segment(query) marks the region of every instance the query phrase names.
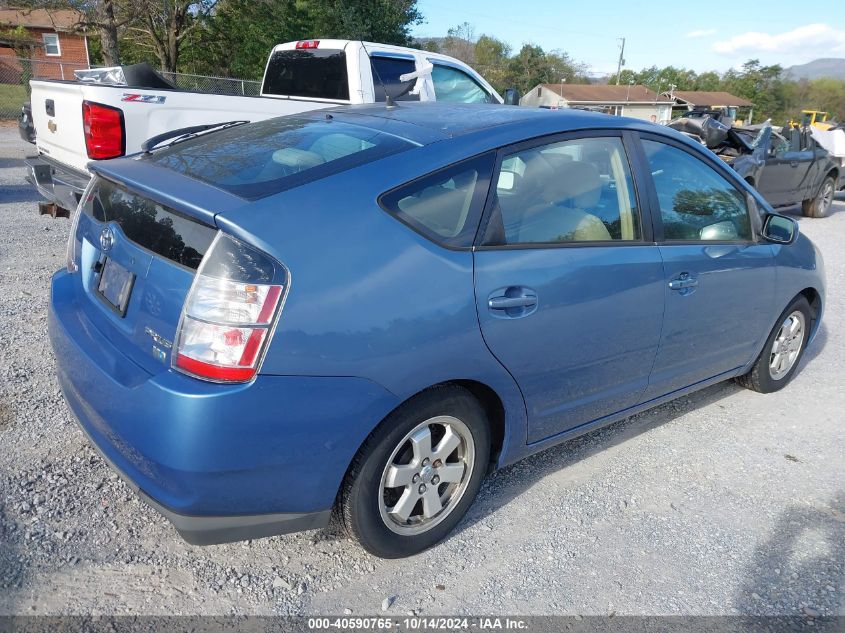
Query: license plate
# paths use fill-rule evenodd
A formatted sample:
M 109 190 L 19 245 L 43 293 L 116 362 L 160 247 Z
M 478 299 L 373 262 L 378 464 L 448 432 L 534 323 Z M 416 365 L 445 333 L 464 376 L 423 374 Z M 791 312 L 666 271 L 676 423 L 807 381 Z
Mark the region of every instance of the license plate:
M 97 292 L 110 308 L 122 317 L 125 315 L 135 278 L 135 275 L 109 258 L 105 258 L 97 286 Z

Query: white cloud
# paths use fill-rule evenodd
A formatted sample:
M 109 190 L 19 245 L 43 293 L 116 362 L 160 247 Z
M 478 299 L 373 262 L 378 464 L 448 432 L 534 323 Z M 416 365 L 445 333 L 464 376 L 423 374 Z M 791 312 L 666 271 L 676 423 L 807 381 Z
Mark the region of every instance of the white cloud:
M 717 33 L 717 29 L 700 29 L 698 30 L 694 30 L 690 32 L 685 35 L 686 38 L 702 38 L 712 36 Z
M 816 23 L 799 27 L 787 32 L 775 34 L 759 32 L 748 32 L 720 41 L 713 42 L 712 49 L 717 53 L 728 55 L 771 53 L 780 55 L 779 59 L 781 63 L 787 66 L 821 57 L 835 57 L 845 54 L 845 29 L 837 29 L 827 24 Z

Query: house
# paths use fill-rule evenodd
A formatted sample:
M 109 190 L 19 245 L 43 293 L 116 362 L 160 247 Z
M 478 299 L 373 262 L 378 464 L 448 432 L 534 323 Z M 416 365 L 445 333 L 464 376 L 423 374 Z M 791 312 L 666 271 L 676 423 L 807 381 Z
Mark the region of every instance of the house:
M 642 85 L 604 85 L 582 84 L 541 84 L 534 87 L 520 99 L 520 105 L 555 109 L 560 108 L 576 108 L 664 123 L 671 119 L 671 110 L 675 102 L 670 98 L 662 96 Z
M 1 8 L 0 13 L 0 83 L 15 83 L 15 74 L 19 82 L 23 67 L 15 58 L 32 59 L 31 70 L 33 76 L 51 79 L 73 79 L 73 70 L 89 67 L 89 55 L 87 35 L 75 29 L 82 19 L 82 14 L 72 10 L 56 10 Z M 22 26 L 26 35 L 21 37 L 8 32 Z
M 753 102 L 724 91 L 677 91 L 662 93 L 665 97 L 673 99 L 675 103 L 673 107 L 675 115 L 682 116 L 684 112 L 696 109 L 701 110 L 723 110 L 730 118 L 737 120 L 741 107 L 745 115 L 745 125 L 750 124 L 753 111 Z

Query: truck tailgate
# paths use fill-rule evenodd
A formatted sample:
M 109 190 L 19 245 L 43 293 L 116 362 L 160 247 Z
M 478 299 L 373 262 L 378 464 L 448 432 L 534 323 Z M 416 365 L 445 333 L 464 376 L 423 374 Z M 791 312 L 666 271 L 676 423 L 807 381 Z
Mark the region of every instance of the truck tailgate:
M 36 145 L 40 153 L 83 172 L 88 161 L 85 145 L 82 118 L 82 108 L 83 94 L 81 85 L 73 82 L 45 81 L 31 81 L 31 95 L 32 115 L 36 133 Z

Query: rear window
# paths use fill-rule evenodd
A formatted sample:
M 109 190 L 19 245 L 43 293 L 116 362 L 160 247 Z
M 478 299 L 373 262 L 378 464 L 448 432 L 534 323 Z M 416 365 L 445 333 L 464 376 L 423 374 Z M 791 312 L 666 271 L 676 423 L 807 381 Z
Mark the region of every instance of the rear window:
M 273 52 L 269 62 L 262 90 L 263 94 L 282 95 L 323 99 L 349 100 L 348 78 L 345 53 L 341 50 L 321 49 L 298 49 Z
M 102 223 L 115 222 L 129 240 L 160 256 L 191 269 L 197 269 L 216 234 L 215 229 L 185 216 L 174 210 L 137 195 L 118 185 L 101 178 L 95 185 L 81 211 Z
M 147 160 L 247 199 L 259 199 L 417 146 L 412 142 L 374 129 L 338 121 L 326 116 L 315 118 L 283 117 L 222 130 L 171 146 L 153 154 Z

